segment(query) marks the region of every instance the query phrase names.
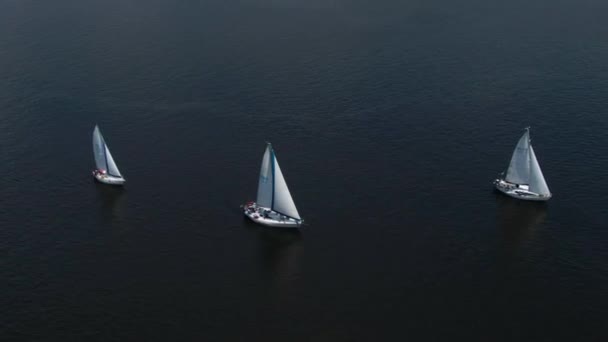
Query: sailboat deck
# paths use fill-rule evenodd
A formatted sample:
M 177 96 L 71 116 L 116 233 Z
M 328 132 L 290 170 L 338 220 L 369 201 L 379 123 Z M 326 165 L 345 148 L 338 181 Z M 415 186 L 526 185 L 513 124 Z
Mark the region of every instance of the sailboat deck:
M 95 179 L 100 182 L 105 184 L 114 185 L 122 185 L 125 183 L 125 179 L 121 177 L 117 177 L 100 172 L 98 170 L 94 170 L 92 173 Z
M 496 189 L 505 194 L 509 196 L 514 198 L 527 200 L 538 201 L 546 201 L 550 199 L 552 195 L 544 195 L 533 192 L 529 190 L 529 186 L 527 185 L 510 183 L 502 179 L 497 179 L 495 182 Z
M 276 227 L 295 228 L 300 226 L 301 222 L 292 218 L 288 217 L 264 207 L 246 206 L 244 209 L 244 214 L 254 222 L 267 226 Z

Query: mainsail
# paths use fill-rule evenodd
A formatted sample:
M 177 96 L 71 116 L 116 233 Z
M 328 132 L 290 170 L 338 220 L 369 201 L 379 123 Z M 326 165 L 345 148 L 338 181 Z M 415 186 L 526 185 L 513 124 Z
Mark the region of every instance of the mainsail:
M 506 181 L 517 184 L 528 184 L 530 175 L 530 145 L 529 130 L 527 129 L 520 139 L 513 153 L 506 175 Z
M 96 124 L 93 134 L 93 151 L 97 170 L 105 170 L 109 175 L 117 177 L 122 177 L 118 169 L 116 164 L 113 159 L 111 154 L 103 138 L 97 125 Z
M 93 152 L 97 170 L 107 170 L 107 165 L 105 155 L 105 143 L 97 125 L 96 125 L 93 134 Z
M 257 199 L 256 201 L 259 206 L 270 208 L 272 207 L 273 194 L 274 182 L 272 171 L 272 149 L 270 143 L 266 149 L 264 154 L 263 159 L 261 166 L 258 187 Z
M 258 186 L 257 205 L 264 207 L 268 207 L 277 212 L 295 219 L 300 220 L 300 217 L 290 193 L 271 145 L 268 143 L 263 159 L 260 171 L 260 176 Z

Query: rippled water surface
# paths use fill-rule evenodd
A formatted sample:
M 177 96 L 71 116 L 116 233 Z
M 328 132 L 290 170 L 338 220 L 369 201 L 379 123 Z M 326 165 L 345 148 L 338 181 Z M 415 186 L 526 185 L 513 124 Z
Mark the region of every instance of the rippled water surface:
M 605 341 L 608 337 L 608 177 L 608 2 L 601 0 L 464 1 L 430 0 L 284 0 L 196 1 L 0 0 L 0 341 L 372 341 L 376 340 L 451 341 Z M 299 211 L 308 224 L 299 233 L 263 229 L 244 220 L 238 205 L 255 197 L 258 173 L 265 141 L 272 142 Z M 531 126 L 534 147 L 554 197 L 547 205 L 519 202 L 494 194 L 490 181 L 505 167 L 524 126 Z M 128 184 L 122 190 L 93 183 L 91 132 L 98 123 Z

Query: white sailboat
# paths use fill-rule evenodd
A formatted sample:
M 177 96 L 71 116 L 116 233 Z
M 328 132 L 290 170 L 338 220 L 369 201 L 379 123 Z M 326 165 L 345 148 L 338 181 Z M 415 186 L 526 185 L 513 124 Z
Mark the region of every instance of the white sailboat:
M 494 181 L 496 189 L 509 196 L 519 199 L 535 201 L 548 201 L 552 196 L 544 177 L 530 141 L 530 134 L 528 126 L 519 141 L 513 153 L 506 175 L 502 174 L 499 178 Z
M 262 225 L 274 227 L 295 228 L 299 227 L 303 222 L 297 210 L 280 168 L 274 151 L 270 143 L 268 143 L 264 154 L 260 171 L 257 196 L 256 202 L 249 202 L 243 206 L 244 214 L 254 222 Z
M 121 185 L 125 183 L 125 180 L 122 176 L 117 166 L 103 137 L 100 132 L 99 128 L 96 124 L 93 134 L 93 151 L 96 167 L 96 169 L 92 172 L 95 179 L 102 183 L 113 185 Z

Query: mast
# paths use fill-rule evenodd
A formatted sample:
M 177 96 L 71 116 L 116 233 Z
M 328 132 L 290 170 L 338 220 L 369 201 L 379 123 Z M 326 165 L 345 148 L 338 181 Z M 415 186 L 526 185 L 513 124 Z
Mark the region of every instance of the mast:
M 275 184 L 276 180 L 275 173 L 275 163 L 276 157 L 273 149 L 271 144 L 269 143 L 268 142 L 268 147 L 270 151 L 270 161 L 271 165 L 272 181 L 272 188 L 271 192 L 272 194 L 271 205 L 271 209 L 274 209 L 275 197 Z

